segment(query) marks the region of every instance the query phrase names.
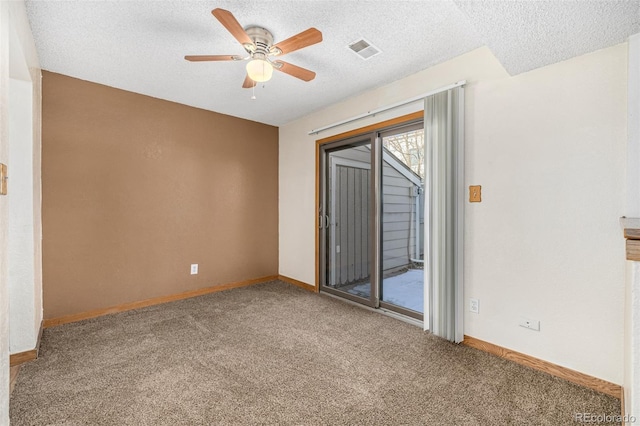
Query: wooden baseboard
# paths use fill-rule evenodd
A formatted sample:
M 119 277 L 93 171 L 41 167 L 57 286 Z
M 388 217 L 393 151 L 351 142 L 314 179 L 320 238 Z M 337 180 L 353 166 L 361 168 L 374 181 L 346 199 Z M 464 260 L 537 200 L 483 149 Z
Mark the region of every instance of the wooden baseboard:
M 18 366 L 26 362 L 31 361 L 37 359 L 39 352 L 40 344 L 43 332 L 44 325 L 44 321 L 41 321 L 35 348 L 31 350 L 18 353 L 10 355 L 10 367 Z
M 465 335 L 462 344 L 473 348 L 478 349 L 517 363 L 555 376 L 594 390 L 620 399 L 622 396 L 622 386 L 591 376 L 524 354 L 501 347 L 488 342 Z
M 20 368 L 20 365 L 16 365 L 18 366 L 14 366 L 10 367 L 10 395 L 12 393 L 16 383 Z
M 40 324 L 39 331 L 38 335 L 35 349 L 36 351 L 36 358 L 38 357 L 44 328 L 44 319 L 42 319 Z
M 37 359 L 37 352 L 36 348 L 31 350 L 13 354 L 10 355 L 10 367 L 14 367 L 23 364 L 23 363 Z
M 158 297 L 136 302 L 127 303 L 115 306 L 53 318 L 44 320 L 43 327 L 47 328 L 98 317 L 165 303 L 186 299 L 229 289 L 247 286 L 278 279 L 278 275 L 273 275 L 264 277 L 219 285 L 172 295 Z
M 314 293 L 317 292 L 315 286 L 305 283 L 301 281 L 297 280 L 282 275 L 278 275 L 278 279 L 282 281 L 293 285 Z

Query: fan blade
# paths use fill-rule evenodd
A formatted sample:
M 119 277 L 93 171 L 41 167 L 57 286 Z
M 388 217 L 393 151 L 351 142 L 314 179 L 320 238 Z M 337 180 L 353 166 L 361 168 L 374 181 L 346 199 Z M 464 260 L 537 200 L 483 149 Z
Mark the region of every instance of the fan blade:
M 244 88 L 251 88 L 257 85 L 257 83 L 251 79 L 250 79 L 248 75 L 246 75 L 244 82 L 242 86 Z
M 213 10 L 212 9 L 212 13 L 219 21 L 234 37 L 237 41 L 243 45 L 248 44 L 253 46 L 253 42 L 233 15 L 232 13 L 223 9 L 217 8 Z
M 238 56 L 234 55 L 193 55 L 191 56 L 185 56 L 185 59 L 189 61 L 232 61 L 241 60 L 242 58 Z
M 274 62 L 277 66 L 276 65 L 275 69 L 305 81 L 310 81 L 314 79 L 316 75 L 316 73 L 307 69 L 279 60 Z
M 315 28 L 310 28 L 302 32 L 278 43 L 274 46 L 281 50 L 282 54 L 287 54 L 300 49 L 313 45 L 322 41 L 322 33 Z

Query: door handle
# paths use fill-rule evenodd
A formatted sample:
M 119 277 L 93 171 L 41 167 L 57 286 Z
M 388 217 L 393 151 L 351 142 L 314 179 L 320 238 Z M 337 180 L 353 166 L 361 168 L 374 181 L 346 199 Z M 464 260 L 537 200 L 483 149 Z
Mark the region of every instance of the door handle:
M 321 229 L 324 227 L 323 224 L 323 215 L 319 215 L 318 224 L 318 228 Z
M 325 228 L 328 228 L 329 226 L 329 216 L 327 215 L 325 215 Z

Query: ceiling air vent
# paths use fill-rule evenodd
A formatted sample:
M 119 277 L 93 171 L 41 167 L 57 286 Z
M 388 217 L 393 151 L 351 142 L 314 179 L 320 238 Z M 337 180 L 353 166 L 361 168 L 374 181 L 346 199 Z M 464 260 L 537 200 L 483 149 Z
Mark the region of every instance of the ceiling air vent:
M 348 47 L 351 50 L 364 60 L 366 60 L 381 53 L 381 50 L 374 46 L 369 42 L 363 38 L 361 38 L 349 44 Z

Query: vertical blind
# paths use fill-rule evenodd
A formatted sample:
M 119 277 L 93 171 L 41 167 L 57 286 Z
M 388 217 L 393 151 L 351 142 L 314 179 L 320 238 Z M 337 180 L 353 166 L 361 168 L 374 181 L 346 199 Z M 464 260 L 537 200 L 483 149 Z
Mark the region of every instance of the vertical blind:
M 427 216 L 425 229 L 426 255 L 425 276 L 429 293 L 428 299 L 429 329 L 433 334 L 457 343 L 463 340 L 463 261 L 464 185 L 464 87 L 457 87 L 425 98 L 425 165 L 426 177 L 425 212 Z

